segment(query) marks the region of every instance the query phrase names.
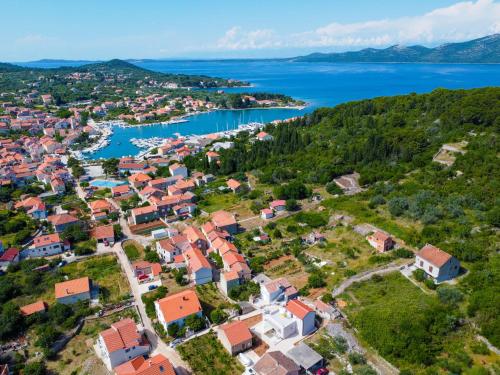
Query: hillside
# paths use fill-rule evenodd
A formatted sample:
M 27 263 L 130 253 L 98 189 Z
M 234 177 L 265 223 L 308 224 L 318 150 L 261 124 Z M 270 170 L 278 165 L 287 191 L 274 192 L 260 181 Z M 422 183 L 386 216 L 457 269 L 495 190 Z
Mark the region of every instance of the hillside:
M 467 275 L 460 280 L 459 287 L 467 296 L 467 315 L 477 323 L 483 335 L 496 345 L 500 345 L 500 300 L 500 281 L 497 267 L 500 257 L 496 252 L 499 240 L 500 210 L 498 195 L 500 188 L 500 172 L 498 135 L 500 114 L 500 87 L 469 90 L 436 90 L 428 94 L 385 97 L 359 101 L 321 109 L 287 125 L 269 126 L 264 130 L 275 138 L 267 142 L 255 142 L 250 135 L 241 133 L 235 140 L 235 148 L 220 151 L 220 164 L 208 163 L 202 154 L 184 159 L 187 167 L 222 175 L 240 176 L 244 173 L 251 173 L 262 184 L 275 187 L 272 194 L 285 197 L 306 196 L 308 190 L 325 188 L 335 194 L 339 193 L 332 179 L 354 171 L 360 173 L 360 183 L 366 190 L 358 195 L 327 199 L 322 203 L 325 207 L 351 215 L 361 222 L 368 222 L 396 235 L 415 249 L 431 243 L 456 256 L 467 270 Z M 443 144 L 468 141 L 464 155 L 458 154 L 453 166 L 447 167 L 432 160 Z
M 438 63 L 500 63 L 500 34 L 493 35 L 465 42 L 445 44 L 434 48 L 428 48 L 420 45 L 412 46 L 393 46 L 383 49 L 379 49 L 369 48 L 358 51 L 353 51 L 338 53 L 315 53 L 305 56 L 296 57 L 291 61 L 304 62 L 334 62 L 338 63 L 357 62 L 399 62 L 406 63 L 415 62 Z

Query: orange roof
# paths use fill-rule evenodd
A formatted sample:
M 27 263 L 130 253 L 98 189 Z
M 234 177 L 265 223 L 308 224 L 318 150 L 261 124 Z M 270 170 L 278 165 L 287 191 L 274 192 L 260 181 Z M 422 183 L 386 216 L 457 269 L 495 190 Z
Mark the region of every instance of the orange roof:
M 37 301 L 37 302 L 23 306 L 20 309 L 22 315 L 27 316 L 31 315 L 35 313 L 41 312 L 46 310 L 46 305 L 44 301 Z
M 287 304 L 286 306 L 287 310 L 300 319 L 304 319 L 308 313 L 313 312 L 314 314 L 314 310 L 302 302 L 298 300 L 290 300 Z
M 75 279 L 55 284 L 55 295 L 56 299 L 62 298 L 83 293 L 90 292 L 90 279 L 87 277 L 82 277 L 84 278 Z
M 427 261 L 437 267 L 443 266 L 452 256 L 440 249 L 430 244 L 427 244 L 416 254 L 421 258 Z
M 151 271 L 154 276 L 156 276 L 160 274 L 162 270 L 160 263 L 153 263 L 146 261 L 142 260 L 138 260 L 140 261 L 137 261 L 132 264 L 132 268 L 135 270 L 140 270 L 151 267 Z
M 193 243 L 199 240 L 204 240 L 206 239 L 202 232 L 197 228 L 193 226 L 189 226 L 182 232 L 187 238 L 189 242 Z
M 384 242 L 392 237 L 385 233 L 380 231 L 376 231 L 373 235 L 372 237 L 375 241 L 380 242 Z
M 47 220 L 51 222 L 54 225 L 60 225 L 76 222 L 79 220 L 77 218 L 69 214 L 58 214 L 56 215 L 52 215 L 47 218 Z
M 167 323 L 175 321 L 184 318 L 202 311 L 202 309 L 198 298 L 196 294 L 193 290 L 187 290 L 174 294 L 159 300 L 157 302 Z
M 104 226 L 99 226 L 93 229 L 92 234 L 93 237 L 98 240 L 103 239 L 110 238 L 114 238 L 114 232 L 113 225 L 106 225 Z
M 220 275 L 223 276 L 226 281 L 239 279 L 239 275 L 237 271 L 233 270 L 225 272 L 224 272 Z
M 247 342 L 252 340 L 252 335 L 248 327 L 244 322 L 240 321 L 235 321 L 219 326 L 226 336 L 229 342 L 232 346 Z
M 141 207 L 135 208 L 131 210 L 132 214 L 136 216 L 155 212 L 156 211 L 157 211 L 156 207 L 152 206 L 144 206 L 146 207 Z
M 146 182 L 151 180 L 152 179 L 149 175 L 142 173 L 135 173 L 137 174 L 133 174 L 127 178 L 131 182 Z
M 212 220 L 216 227 L 222 227 L 236 224 L 236 220 L 234 216 L 230 213 L 222 210 L 218 211 L 217 211 L 212 214 Z
M 227 186 L 231 189 L 233 190 L 239 188 L 241 185 L 242 184 L 238 181 L 234 179 L 229 179 L 227 182 Z
M 166 251 L 169 252 L 175 252 L 176 249 L 175 248 L 170 239 L 163 239 L 158 242 L 161 248 Z
M 59 234 L 55 233 L 53 234 L 43 235 L 39 236 L 34 239 L 34 246 L 36 247 L 45 246 L 56 243 L 60 243 L 61 241 Z
M 211 269 L 210 263 L 208 261 L 199 249 L 195 248 L 192 248 L 184 252 L 184 256 L 188 264 L 190 269 L 194 272 L 195 272 L 203 268 L 207 268 Z
M 258 133 L 257 136 L 258 138 L 262 138 L 268 135 L 269 134 L 263 131 L 262 131 Z
M 140 345 L 141 340 L 141 336 L 138 331 L 135 323 L 131 318 L 127 318 L 112 324 L 110 328 L 100 333 L 108 352 L 111 353 L 121 349 L 125 349 Z
M 130 186 L 128 185 L 120 185 L 111 188 L 112 193 L 125 193 L 130 191 Z
M 162 354 L 158 354 L 146 360 L 142 355 L 130 361 L 124 363 L 118 366 L 114 370 L 117 375 L 174 375 L 176 374 L 172 365 L 168 359 Z

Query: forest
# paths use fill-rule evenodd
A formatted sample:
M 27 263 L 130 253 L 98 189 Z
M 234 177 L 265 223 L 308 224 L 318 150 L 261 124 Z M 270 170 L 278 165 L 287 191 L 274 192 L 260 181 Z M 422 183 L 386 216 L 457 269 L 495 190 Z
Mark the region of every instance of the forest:
M 257 142 L 252 134 L 241 133 L 233 139 L 235 148 L 220 151 L 220 164 L 209 163 L 202 153 L 184 160 L 189 168 L 221 175 L 238 175 L 251 171 L 262 183 L 278 185 L 284 184 L 285 188 L 275 189 L 275 194 L 285 198 L 284 191 L 290 190 L 296 195 L 313 187 L 330 186 L 333 178 L 355 171 L 360 173 L 360 183 L 364 190 L 361 194 L 330 199 L 324 203 L 333 209 L 346 207 L 376 215 L 380 212 L 387 212 L 391 217 L 414 221 L 421 229 L 397 233 L 408 244 L 418 247 L 431 243 L 456 256 L 467 270 L 459 284 L 460 288 L 467 297 L 467 315 L 479 325 L 483 335 L 496 345 L 500 345 L 500 283 L 498 245 L 498 229 L 500 225 L 500 172 L 498 134 L 500 123 L 500 88 L 484 88 L 469 90 L 451 90 L 439 89 L 427 94 L 384 97 L 342 104 L 332 108 L 322 108 L 287 125 L 268 125 L 264 130 L 273 136 L 273 141 Z M 456 155 L 456 159 L 450 167 L 432 161 L 443 144 L 467 141 L 466 153 Z

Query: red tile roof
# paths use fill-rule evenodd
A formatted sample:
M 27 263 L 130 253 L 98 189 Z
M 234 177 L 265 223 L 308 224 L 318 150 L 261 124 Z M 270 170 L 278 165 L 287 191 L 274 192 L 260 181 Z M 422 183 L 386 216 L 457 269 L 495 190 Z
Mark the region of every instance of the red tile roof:
M 131 318 L 127 318 L 112 324 L 110 328 L 100 333 L 109 354 L 118 350 L 131 348 L 140 345 L 141 341 L 141 336 L 138 331 L 135 323 Z
M 116 375 L 174 375 L 176 374 L 172 365 L 168 359 L 162 354 L 158 354 L 148 359 L 141 356 L 120 365 L 114 369 Z
M 0 257 L 0 261 L 3 262 L 12 262 L 19 254 L 19 250 L 15 248 L 8 248 Z
M 202 309 L 198 298 L 195 292 L 191 290 L 186 290 L 166 297 L 157 301 L 160 309 L 167 323 L 175 321 L 184 318 L 202 311 Z
M 82 277 L 84 278 L 75 279 L 55 284 L 55 295 L 56 299 L 62 298 L 87 292 L 90 292 L 90 279 L 87 277 Z
M 416 255 L 437 267 L 443 266 L 452 256 L 440 249 L 432 245 L 426 244 Z
M 57 243 L 61 243 L 62 242 L 60 237 L 59 234 L 55 233 L 54 234 L 42 235 L 35 238 L 33 242 L 35 247 L 45 246 Z
M 40 312 L 45 311 L 47 306 L 46 305 L 44 301 L 37 301 L 37 302 L 23 306 L 20 309 L 22 315 L 27 316 Z
M 314 310 L 302 302 L 298 300 L 291 300 L 287 303 L 286 308 L 287 310 L 297 317 L 302 320 L 306 317 L 308 313 L 314 312 Z
M 229 342 L 233 346 L 252 340 L 252 335 L 248 327 L 244 322 L 240 321 L 235 321 L 220 326 L 220 329 L 223 331 Z

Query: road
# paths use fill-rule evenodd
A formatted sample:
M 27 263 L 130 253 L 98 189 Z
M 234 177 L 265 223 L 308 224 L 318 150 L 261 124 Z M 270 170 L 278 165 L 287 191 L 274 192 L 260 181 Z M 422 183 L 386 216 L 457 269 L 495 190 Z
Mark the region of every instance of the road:
M 111 247 L 111 251 L 116 254 L 119 262 L 128 279 L 132 295 L 136 303 L 144 328 L 146 336 L 152 347 L 151 355 L 162 354 L 169 359 L 175 368 L 178 375 L 186 375 L 191 373 L 188 364 L 182 360 L 178 352 L 164 343 L 157 335 L 154 329 L 151 319 L 147 316 L 144 303 L 142 302 L 140 290 L 138 281 L 134 274 L 128 259 L 122 247 L 122 241 L 116 243 Z M 125 218 L 120 217 L 120 224 L 122 228 L 124 239 L 133 239 L 143 244 L 146 240 L 143 236 L 133 235 L 130 231 Z M 77 185 L 76 190 L 78 195 L 83 201 L 87 203 L 83 189 Z M 116 205 L 112 200 L 112 204 Z
M 364 281 L 370 279 L 374 275 L 381 275 L 397 271 L 404 265 L 402 264 L 388 264 L 388 265 L 375 269 L 364 272 L 353 276 L 349 278 L 343 282 L 336 288 L 332 291 L 332 295 L 334 298 L 342 293 L 355 282 Z

